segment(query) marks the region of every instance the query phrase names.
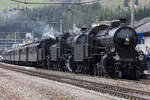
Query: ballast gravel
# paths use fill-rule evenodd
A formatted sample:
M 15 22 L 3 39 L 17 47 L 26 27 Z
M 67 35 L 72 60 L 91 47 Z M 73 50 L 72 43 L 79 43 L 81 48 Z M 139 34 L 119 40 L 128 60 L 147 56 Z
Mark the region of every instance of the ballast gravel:
M 146 91 L 150 92 L 150 84 L 147 83 L 150 83 L 150 79 L 146 80 L 145 79 L 141 79 L 138 81 L 132 80 L 116 79 L 106 78 L 98 77 L 94 77 L 85 75 L 75 74 L 63 72 L 54 71 L 48 70 L 38 69 L 33 67 L 21 66 L 6 64 L 2 63 L 1 65 L 13 67 L 18 67 L 24 69 L 32 70 L 34 71 L 38 71 L 43 73 L 47 73 L 53 75 L 63 76 L 72 78 L 84 80 L 89 81 L 100 83 L 113 85 L 116 86 L 124 87 L 138 90 Z
M 37 71 L 46 73 L 54 75 L 66 76 L 72 78 L 79 79 L 83 80 L 90 81 L 98 83 L 107 84 L 117 86 L 128 88 L 139 90 L 146 91 L 150 92 L 150 78 L 148 79 L 133 80 L 123 79 L 115 79 L 109 78 L 97 77 L 99 76 L 95 77 L 90 76 L 86 75 L 76 74 L 61 72 L 55 71 L 46 70 L 38 69 L 30 69 L 33 70 L 37 70 Z
M 62 72 L 47 70 L 37 69 L 31 68 L 31 70 L 35 70 L 37 71 L 46 73 L 54 75 L 64 76 L 67 77 L 65 76 L 72 78 L 79 79 L 83 80 L 90 81 L 98 83 L 107 84 L 117 86 L 128 88 L 139 90 L 146 91 L 150 92 L 150 79 L 146 79 L 148 80 L 144 79 L 136 80 L 120 79 L 115 79 L 109 78 L 97 77 L 99 76 L 95 77 L 85 75 L 77 74 L 75 74 Z M 29 67 L 24 67 L 27 68 Z
M 57 82 L 37 77 L 31 76 L 16 72 L 0 68 L 0 100 L 123 100 L 116 97 L 113 97 L 106 94 L 103 94 L 96 92 L 80 88 L 67 84 Z M 1 64 L 0 66 L 2 66 Z

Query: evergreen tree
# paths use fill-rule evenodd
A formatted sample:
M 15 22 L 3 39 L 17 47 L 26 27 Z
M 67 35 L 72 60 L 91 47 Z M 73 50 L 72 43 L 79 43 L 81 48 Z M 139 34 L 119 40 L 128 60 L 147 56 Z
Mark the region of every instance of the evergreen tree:
M 129 4 L 129 0 L 124 0 L 124 7 L 129 7 L 128 2 Z
M 139 6 L 137 5 L 139 5 L 139 1 L 137 0 L 135 1 L 135 5 Z

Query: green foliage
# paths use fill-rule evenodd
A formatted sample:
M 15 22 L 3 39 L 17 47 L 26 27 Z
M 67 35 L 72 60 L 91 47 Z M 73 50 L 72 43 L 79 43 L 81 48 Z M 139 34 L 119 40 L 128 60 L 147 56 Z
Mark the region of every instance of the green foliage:
M 104 2 L 104 0 L 101 0 L 101 2 L 94 3 L 89 5 L 74 6 L 62 5 L 47 5 L 36 8 L 32 8 L 26 7 L 25 10 L 18 13 L 17 21 L 29 21 L 27 22 L 34 21 L 39 21 L 48 23 L 49 22 L 59 22 L 61 19 L 63 23 L 64 22 L 66 23 L 64 24 L 63 25 L 63 30 L 64 32 L 69 30 L 72 29 L 72 22 L 77 24 L 76 25 L 79 27 L 85 26 L 90 27 L 90 25 L 94 22 L 98 20 L 100 21 L 105 20 L 109 20 L 123 18 L 127 18 L 129 22 L 130 20 L 130 9 L 128 9 L 124 10 L 122 6 L 123 5 L 124 1 L 125 0 L 113 0 L 107 3 L 111 6 L 109 7 L 108 8 L 106 2 Z M 150 9 L 145 7 L 143 8 L 138 8 L 136 11 L 136 20 L 139 20 L 145 17 L 149 17 L 150 15 Z M 23 28 L 26 32 L 27 30 L 33 32 L 38 35 L 44 28 L 39 28 L 40 24 L 36 25 L 37 24 L 29 24 L 25 26 L 23 26 Z M 55 27 L 53 28 L 59 31 L 60 24 L 50 24 L 50 27 Z M 111 4 L 113 5 L 123 4 L 118 6 L 119 7 L 114 6 L 114 8 L 109 4 L 113 2 L 114 1 L 116 1 L 116 3 Z M 11 29 L 19 29 L 15 27 L 17 25 L 11 25 L 14 27 Z M 140 3 L 142 2 L 139 0 L 139 4 Z M 128 0 L 126 0 L 127 3 Z M 104 6 L 105 4 L 106 6 Z M 34 29 L 33 31 L 33 27 Z M 109 0 L 106 0 L 107 1 Z M 21 16 L 22 15 L 24 16 Z M 26 27 L 27 26 L 29 27 Z
M 33 19 L 37 18 L 41 21 L 50 21 L 59 22 L 61 18 L 63 22 L 67 23 L 71 23 L 73 22 L 77 24 L 77 26 L 81 27 L 81 26 L 85 25 L 89 27 L 90 27 L 91 23 L 95 22 L 97 20 L 101 20 L 99 21 L 105 20 L 109 20 L 121 18 L 127 18 L 130 22 L 130 9 L 126 10 L 125 10 L 121 8 L 118 10 L 117 8 L 115 9 L 106 8 L 102 7 L 100 3 L 95 3 L 91 5 L 73 6 L 71 8 L 65 5 L 55 6 L 46 6 L 42 8 L 38 9 L 37 8 L 31 9 L 27 9 L 29 14 L 32 20 Z M 149 8 L 144 7 L 146 8 L 142 9 L 140 8 L 136 10 L 136 19 L 138 20 L 142 18 L 150 16 L 150 12 Z M 64 25 L 64 30 L 68 30 L 73 27 L 72 26 L 71 24 L 66 24 L 68 25 Z M 58 30 L 59 25 L 55 25 L 55 26 Z
M 124 0 L 124 7 L 128 7 L 128 4 L 129 0 Z

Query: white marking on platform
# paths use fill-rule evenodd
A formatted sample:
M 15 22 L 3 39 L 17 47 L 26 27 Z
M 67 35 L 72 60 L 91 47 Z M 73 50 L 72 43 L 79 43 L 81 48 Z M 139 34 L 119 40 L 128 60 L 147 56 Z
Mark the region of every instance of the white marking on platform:
M 26 69 L 34 69 L 36 68 L 28 67 L 23 67 Z

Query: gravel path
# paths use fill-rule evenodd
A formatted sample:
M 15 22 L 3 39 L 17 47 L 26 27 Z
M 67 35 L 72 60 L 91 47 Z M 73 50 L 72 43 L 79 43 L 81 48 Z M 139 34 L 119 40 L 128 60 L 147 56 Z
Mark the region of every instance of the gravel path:
M 15 72 L 3 69 L 0 68 L 0 100 L 123 100 L 118 98 L 110 96 L 106 94 L 106 95 L 92 91 L 80 88 L 66 84 L 53 81 L 36 77 L 27 75 L 20 73 Z

